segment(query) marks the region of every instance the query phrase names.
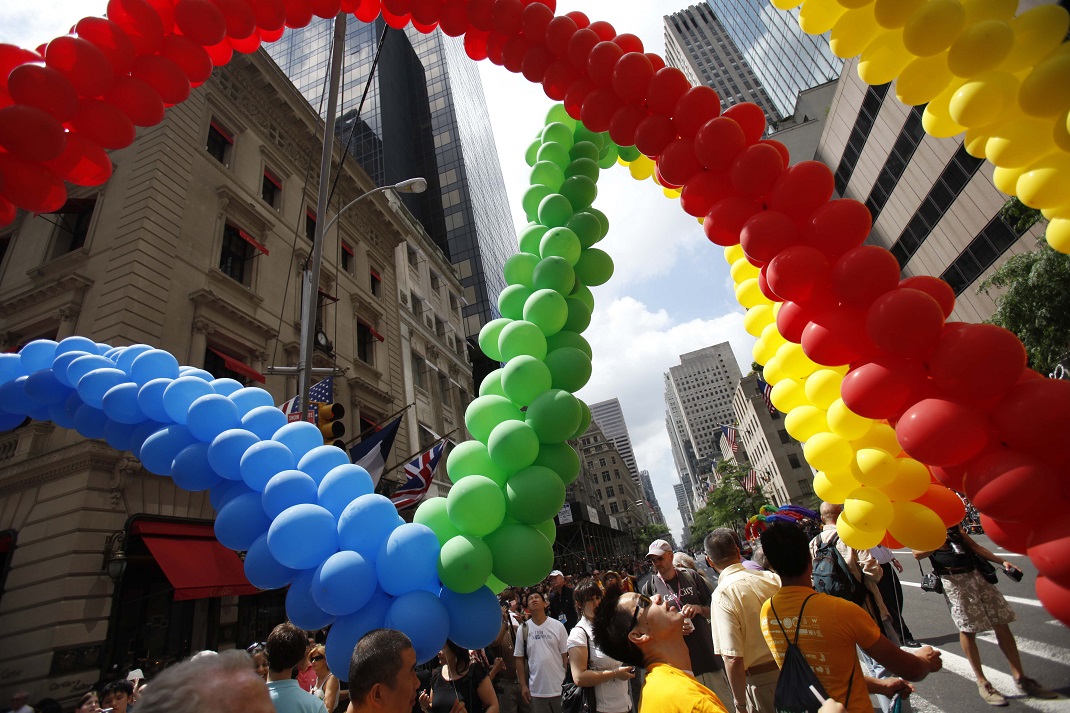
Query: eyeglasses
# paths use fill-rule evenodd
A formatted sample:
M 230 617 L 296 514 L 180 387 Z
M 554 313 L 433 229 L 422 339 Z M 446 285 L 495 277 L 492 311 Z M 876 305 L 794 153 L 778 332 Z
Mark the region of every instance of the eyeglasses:
M 325 657 L 322 655 L 315 655 L 309 658 L 310 663 L 314 663 L 324 659 Z
M 246 651 L 251 653 L 259 649 L 262 649 L 266 647 L 266 642 L 254 642 L 247 647 Z
M 629 632 L 636 626 L 640 611 L 647 608 L 652 604 L 652 600 L 647 596 L 639 593 L 637 604 L 630 619 Z

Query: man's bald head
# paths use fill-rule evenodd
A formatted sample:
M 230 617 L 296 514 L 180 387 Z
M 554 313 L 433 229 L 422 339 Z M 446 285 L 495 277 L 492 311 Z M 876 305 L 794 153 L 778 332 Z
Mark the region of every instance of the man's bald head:
M 823 523 L 828 524 L 835 524 L 836 520 L 843 509 L 843 505 L 824 502 L 822 502 L 820 506 L 820 516 Z

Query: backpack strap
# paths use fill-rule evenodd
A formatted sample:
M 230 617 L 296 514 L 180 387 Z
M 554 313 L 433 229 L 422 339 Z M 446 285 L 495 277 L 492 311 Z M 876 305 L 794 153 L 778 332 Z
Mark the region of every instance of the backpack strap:
M 852 666 L 852 671 L 849 678 L 847 690 L 843 704 L 845 708 L 848 704 L 852 690 L 853 682 L 853 677 L 856 669 Z
M 784 628 L 780 618 L 775 609 L 772 599 L 770 599 L 770 606 L 773 613 L 784 637 L 787 642 L 789 638 Z M 818 593 L 814 592 L 806 597 L 800 608 L 799 620 L 800 624 L 807 601 Z M 794 638 L 791 642 L 793 645 L 797 645 L 799 633 L 799 626 L 797 623 Z
M 523 648 L 523 658 L 527 659 L 527 644 L 528 626 L 528 622 L 524 621 L 521 628 L 522 630 Z
M 801 606 L 798 621 L 796 627 L 794 639 L 792 643 L 797 646 L 797 643 L 801 627 L 801 623 L 805 607 L 810 598 L 816 596 L 816 592 L 807 596 Z

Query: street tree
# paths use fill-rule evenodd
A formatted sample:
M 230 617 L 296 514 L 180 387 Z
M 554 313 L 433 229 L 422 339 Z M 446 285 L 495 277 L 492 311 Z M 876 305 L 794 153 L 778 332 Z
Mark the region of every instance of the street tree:
M 761 504 L 761 496 L 749 493 L 744 485 L 750 470 L 749 465 L 741 465 L 723 459 L 716 465 L 716 471 L 720 479 L 720 483 L 707 499 L 707 504 L 696 512 L 690 530 L 689 549 L 701 552 L 706 534 L 719 527 L 728 527 L 741 532 L 750 516 L 756 513 Z

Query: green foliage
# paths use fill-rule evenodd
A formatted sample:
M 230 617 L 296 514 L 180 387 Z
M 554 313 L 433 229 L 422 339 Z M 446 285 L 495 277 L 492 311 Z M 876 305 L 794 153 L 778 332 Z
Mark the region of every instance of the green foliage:
M 1042 213 L 1037 209 L 1025 205 L 1016 197 L 1011 197 L 1000 210 L 1000 216 L 1004 223 L 1015 231 L 1017 235 L 1022 235 L 1034 225 L 1043 219 Z
M 1070 279 L 1070 256 L 1058 253 L 1041 240 L 1037 250 L 1012 256 L 979 285 L 978 291 L 986 294 L 995 289 L 1005 291 L 994 296 L 996 311 L 988 322 L 1005 328 L 1017 335 L 1027 349 L 1030 367 L 1045 375 L 1049 374 L 1058 362 L 1070 352 Z
M 715 469 L 721 477 L 721 483 L 708 497 L 706 506 L 696 512 L 690 530 L 689 549 L 701 552 L 706 534 L 719 527 L 727 527 L 741 531 L 749 518 L 756 513 L 762 502 L 761 495 L 750 495 L 745 489 L 743 484 L 750 470 L 749 466 L 736 464 L 730 461 L 720 461 Z
M 641 546 L 644 553 L 651 542 L 658 539 L 668 539 L 670 535 L 670 530 L 665 524 L 657 523 L 652 523 L 641 527 L 636 531 L 635 536 L 637 543 Z

